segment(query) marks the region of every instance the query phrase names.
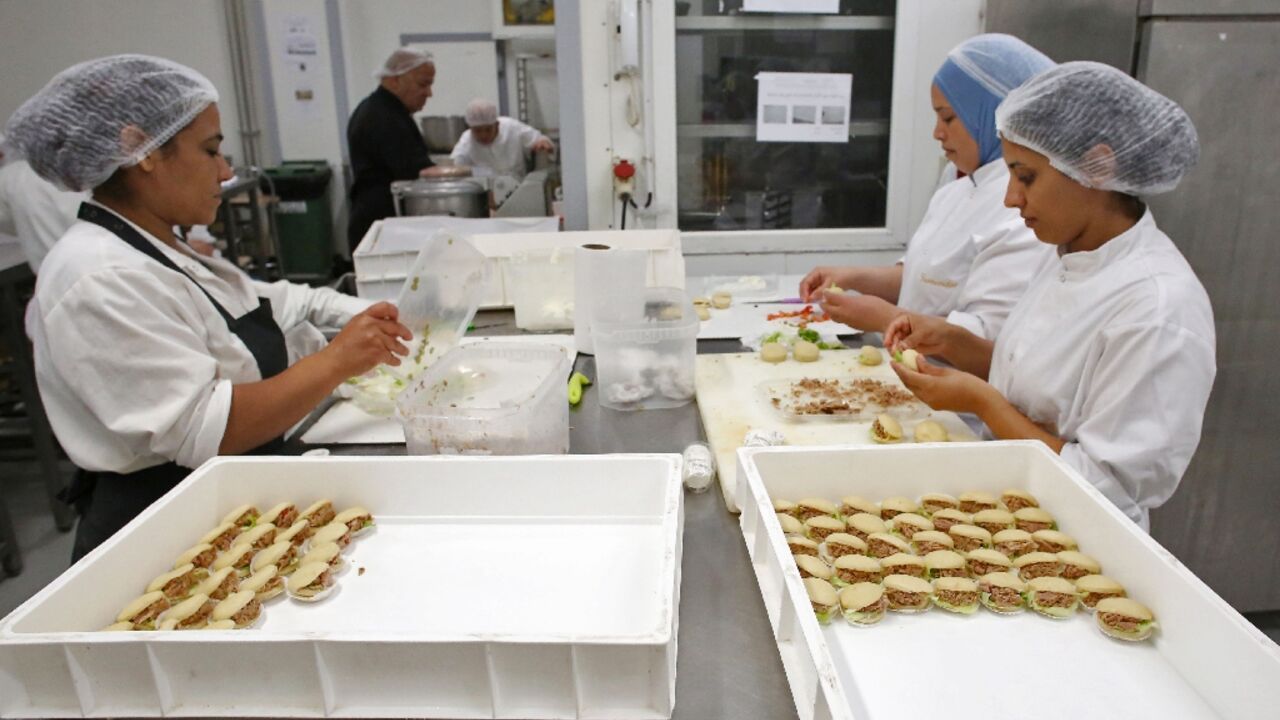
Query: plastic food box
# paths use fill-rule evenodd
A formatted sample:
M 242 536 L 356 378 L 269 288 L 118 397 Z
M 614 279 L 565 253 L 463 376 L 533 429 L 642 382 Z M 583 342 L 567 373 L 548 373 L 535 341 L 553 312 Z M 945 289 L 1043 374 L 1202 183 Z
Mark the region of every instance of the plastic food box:
M 572 329 L 574 324 L 574 255 L 572 249 L 555 248 L 546 250 L 525 251 L 511 255 L 506 268 L 517 328 L 534 331 L 545 330 Z
M 208 462 L 117 534 L 0 622 L 0 715 L 7 717 L 199 716 L 204 717 L 669 718 L 674 702 L 683 502 L 678 454 L 517 458 L 222 458 Z M 264 621 L 253 630 L 95 633 L 229 509 L 246 501 L 264 508 L 286 499 L 301 505 L 328 496 L 339 507 L 362 504 L 374 513 L 378 529 L 355 542 L 335 593 L 318 604 L 298 603 L 283 597 L 266 604 Z
M 800 719 L 890 719 L 944 707 L 947 720 L 1034 717 L 1040 720 L 1091 718 L 1274 718 L 1280 703 L 1280 650 L 1040 442 L 1020 441 L 879 447 L 749 448 L 739 449 L 738 504 L 742 509 L 741 526 Z M 926 492 L 1000 491 L 1012 487 L 1028 490 L 1112 577 L 1155 613 L 1159 628 L 1152 640 L 1135 644 L 1111 639 L 1098 632 L 1092 615 L 1082 610 L 1071 619 L 1054 621 L 1030 611 L 1003 617 L 981 609 L 970 617 L 934 610 L 914 616 L 891 612 L 879 625 L 855 628 L 838 616 L 827 627 L 818 624 L 772 507 L 771 499 L 838 498 L 855 494 L 877 501 L 895 495 L 917 497 Z
M 398 396 L 396 418 L 403 424 L 409 454 L 460 454 L 507 455 L 568 453 L 569 443 L 569 418 L 566 384 L 572 365 L 566 353 L 558 346 L 495 341 L 454 348 Z
M 682 290 L 671 288 L 649 288 L 645 291 L 643 309 L 620 308 L 615 305 L 596 309 L 592 322 L 592 334 L 596 359 L 598 395 L 601 406 L 621 410 L 635 410 L 679 407 L 692 401 L 695 390 L 694 372 L 699 321 L 690 302 Z

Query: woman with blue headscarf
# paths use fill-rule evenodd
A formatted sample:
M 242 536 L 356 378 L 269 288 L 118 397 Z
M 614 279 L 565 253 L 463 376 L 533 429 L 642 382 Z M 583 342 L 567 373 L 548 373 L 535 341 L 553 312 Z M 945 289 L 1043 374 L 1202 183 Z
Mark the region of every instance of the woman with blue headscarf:
M 807 301 L 820 302 L 831 318 L 857 329 L 882 332 L 902 310 L 940 317 L 981 337 L 993 339 L 1040 264 L 1050 252 L 1021 221 L 1017 212 L 1002 204 L 1009 176 L 995 127 L 995 110 L 1007 94 L 1034 76 L 1054 66 L 1049 58 L 1015 37 L 989 33 L 972 38 L 953 49 L 934 77 L 930 96 L 937 118 L 933 135 L 961 176 L 937 189 L 902 261 L 892 267 L 819 267 L 809 273 L 800 284 L 800 296 Z M 824 291 L 832 285 L 857 293 L 831 293 Z

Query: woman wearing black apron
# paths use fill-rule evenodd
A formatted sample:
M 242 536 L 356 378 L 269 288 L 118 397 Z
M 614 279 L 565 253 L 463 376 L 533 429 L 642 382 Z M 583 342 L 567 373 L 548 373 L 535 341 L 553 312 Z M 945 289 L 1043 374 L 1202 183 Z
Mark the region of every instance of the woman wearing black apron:
M 133 55 L 92 60 L 64 71 L 13 115 L 7 128 L 10 141 L 42 177 L 65 189 L 94 192 L 75 224 L 49 253 L 39 277 L 27 328 L 34 344 L 38 383 L 52 426 L 71 459 L 82 469 L 68 493 L 81 512 L 73 559 L 93 549 L 180 481 L 193 468 L 217 454 L 278 453 L 284 431 L 299 421 L 342 381 L 382 363 L 398 364 L 410 336 L 393 307 L 285 282 L 270 284 L 253 281 L 228 262 L 200 257 L 176 239 L 173 227 L 212 223 L 220 200 L 220 183 L 232 175 L 219 149 L 222 139 L 216 89 L 198 72 L 162 59 Z M 327 348 L 293 362 L 283 329 L 309 322 L 344 328 Z

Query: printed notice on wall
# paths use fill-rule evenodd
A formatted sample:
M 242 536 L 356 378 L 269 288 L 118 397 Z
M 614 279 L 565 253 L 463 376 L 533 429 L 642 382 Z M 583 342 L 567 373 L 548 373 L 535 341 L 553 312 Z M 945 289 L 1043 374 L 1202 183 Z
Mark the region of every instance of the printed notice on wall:
M 758 94 L 756 140 L 760 142 L 814 142 L 847 143 L 849 139 L 849 115 L 853 75 L 849 74 L 793 73 L 757 73 Z
M 744 0 L 743 12 L 801 13 L 806 14 L 835 14 L 839 12 L 839 0 Z

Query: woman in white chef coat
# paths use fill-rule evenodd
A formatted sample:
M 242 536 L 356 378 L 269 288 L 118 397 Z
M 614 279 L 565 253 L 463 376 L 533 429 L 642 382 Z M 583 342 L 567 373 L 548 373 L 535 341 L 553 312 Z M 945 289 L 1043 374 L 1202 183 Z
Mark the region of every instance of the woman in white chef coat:
M 1002 159 L 994 121 L 995 109 L 1010 90 L 1053 65 L 1051 60 L 1019 39 L 1007 35 L 990 34 L 973 37 L 953 49 L 934 77 L 930 98 L 937 117 L 933 136 L 962 176 L 937 189 L 901 263 L 886 267 L 820 267 L 807 274 L 800 286 L 800 295 L 806 302 L 820 302 L 831 318 L 857 329 L 882 332 L 901 309 L 942 317 L 979 335 L 992 339 L 1048 251 L 1002 202 L 1008 171 Z M 832 284 L 857 293 L 844 294 L 824 293 Z
M 1214 323 L 1209 298 L 1193 271 L 1138 197 L 1170 191 L 1198 158 L 1199 144 L 1193 124 L 1179 105 L 1110 66 L 1079 62 L 1060 65 L 1011 92 L 996 115 L 1010 174 L 1006 203 L 1017 210 L 1039 239 L 1056 250 L 1040 268 L 994 343 L 934 318 L 909 313 L 891 322 L 885 344 L 944 357 L 956 370 L 922 362 L 919 373 L 893 364 L 907 386 L 933 408 L 976 413 L 997 439 L 1041 439 L 1137 523 L 1147 528 L 1149 511 L 1171 497 L 1198 444 L 1204 412 L 1216 372 Z
M 27 327 L 34 346 L 38 385 L 53 429 L 70 458 L 82 469 L 68 494 L 81 513 L 73 556 L 78 558 L 106 539 L 200 464 L 217 454 L 278 453 L 282 436 L 345 379 L 383 363 L 397 364 L 411 333 L 398 322 L 396 308 L 291 283 L 257 283 L 227 261 L 198 256 L 175 239 L 173 227 L 209 224 L 219 204 L 220 182 L 232 176 L 219 148 L 222 140 L 216 89 L 198 72 L 167 60 L 126 54 L 87 62 L 65 70 L 20 108 L 8 122 L 8 140 L 41 176 L 65 190 L 92 191 L 92 200 L 81 205 L 79 219 L 54 246 L 43 262 Z M 345 328 L 327 347 L 290 365 L 284 331 L 306 321 Z

